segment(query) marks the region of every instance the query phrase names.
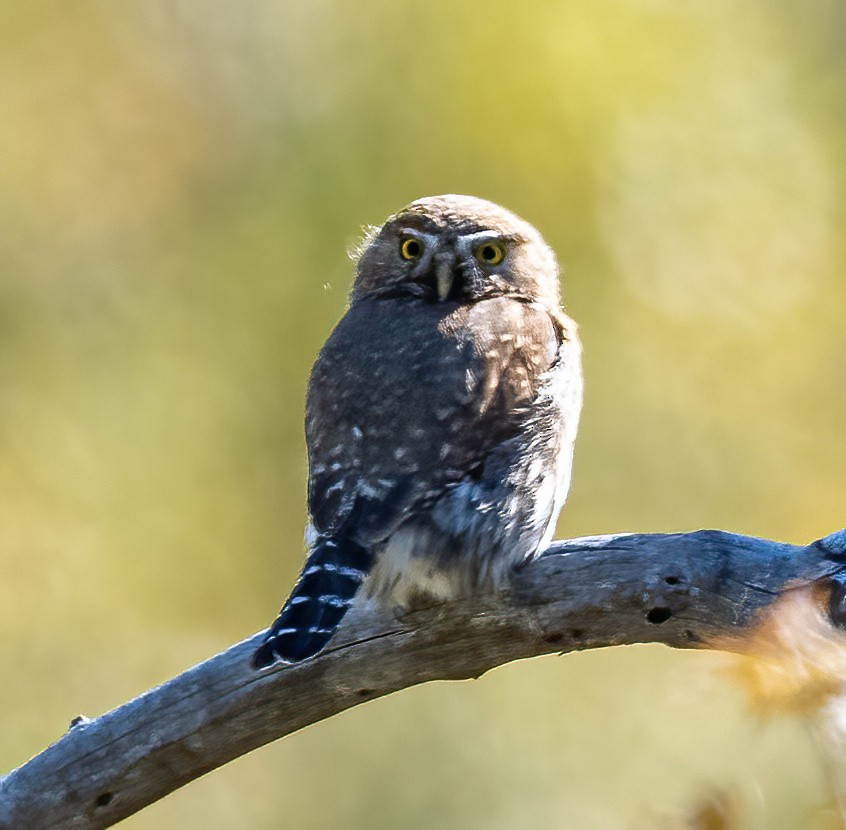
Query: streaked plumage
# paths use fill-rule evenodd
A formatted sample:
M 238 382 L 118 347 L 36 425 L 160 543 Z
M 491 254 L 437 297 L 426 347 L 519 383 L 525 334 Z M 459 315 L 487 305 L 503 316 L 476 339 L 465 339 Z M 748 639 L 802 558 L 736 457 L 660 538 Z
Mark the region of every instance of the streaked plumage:
M 405 607 L 422 597 L 445 601 L 471 591 L 496 589 L 514 566 L 536 554 L 549 541 L 569 486 L 572 453 L 581 403 L 580 349 L 574 323 L 561 312 L 556 258 L 534 228 L 493 203 L 465 196 L 423 198 L 389 219 L 369 240 L 360 256 L 349 308 L 323 347 L 312 372 L 307 402 L 306 434 L 309 456 L 310 553 L 299 582 L 255 657 L 256 666 L 308 658 L 325 646 L 355 596 Z

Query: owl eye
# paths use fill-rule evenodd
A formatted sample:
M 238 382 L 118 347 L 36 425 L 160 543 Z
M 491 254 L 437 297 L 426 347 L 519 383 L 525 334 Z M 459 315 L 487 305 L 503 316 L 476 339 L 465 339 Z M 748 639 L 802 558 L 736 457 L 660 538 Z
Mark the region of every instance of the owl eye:
M 478 245 L 474 251 L 474 255 L 479 262 L 488 265 L 497 265 L 502 261 L 505 255 L 506 251 L 504 244 L 498 241 L 487 241 Z
M 410 236 L 406 236 L 401 238 L 400 249 L 401 257 L 406 260 L 418 260 L 424 251 L 424 245 L 419 239 Z

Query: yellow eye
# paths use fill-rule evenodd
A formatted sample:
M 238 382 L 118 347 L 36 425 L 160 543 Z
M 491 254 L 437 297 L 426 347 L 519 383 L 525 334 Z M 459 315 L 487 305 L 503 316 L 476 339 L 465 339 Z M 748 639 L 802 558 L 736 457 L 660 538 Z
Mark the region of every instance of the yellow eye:
M 504 244 L 498 241 L 487 241 L 478 245 L 474 251 L 474 255 L 479 262 L 488 265 L 496 265 L 500 263 L 505 256 L 506 250 Z
M 415 260 L 419 259 L 423 252 L 424 248 L 423 243 L 416 237 L 406 236 L 401 239 L 400 249 L 400 253 L 403 259 L 408 260 Z

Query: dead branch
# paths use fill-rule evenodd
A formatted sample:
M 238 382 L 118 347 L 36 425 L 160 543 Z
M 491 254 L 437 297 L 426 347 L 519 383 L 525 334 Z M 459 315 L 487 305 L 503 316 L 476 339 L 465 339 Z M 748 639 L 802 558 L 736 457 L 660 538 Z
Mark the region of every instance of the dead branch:
M 781 594 L 815 585 L 826 599 L 833 594 L 828 587 L 846 567 L 846 529 L 802 548 L 715 530 L 682 534 L 636 534 L 586 538 L 554 543 L 543 555 L 516 572 L 509 590 L 410 613 L 402 618 L 368 607 L 352 609 L 329 649 L 303 664 L 253 671 L 249 659 L 260 638 L 259 633 L 97 719 L 77 723 L 52 746 L 0 780 L 0 828 L 100 828 L 110 826 L 209 771 L 249 751 L 358 704 L 428 680 L 474 678 L 503 663 L 544 654 L 624 644 L 655 642 L 678 648 L 720 648 L 744 651 Z M 828 610 L 840 624 L 837 591 Z

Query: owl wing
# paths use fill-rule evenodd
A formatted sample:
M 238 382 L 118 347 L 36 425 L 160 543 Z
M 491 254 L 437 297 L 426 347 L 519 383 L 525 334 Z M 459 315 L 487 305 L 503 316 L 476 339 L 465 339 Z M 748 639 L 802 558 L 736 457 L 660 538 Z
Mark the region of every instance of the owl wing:
M 354 303 L 328 340 L 315 365 L 309 388 L 306 429 L 310 468 L 309 509 L 313 525 L 319 534 L 337 534 L 343 527 L 365 545 L 383 540 L 409 518 L 427 511 L 452 488 L 481 477 L 486 465 L 506 463 L 506 448 L 527 430 L 544 379 L 558 360 L 563 336 L 561 327 L 543 307 L 499 297 L 467 306 L 416 303 L 398 300 L 364 300 Z

